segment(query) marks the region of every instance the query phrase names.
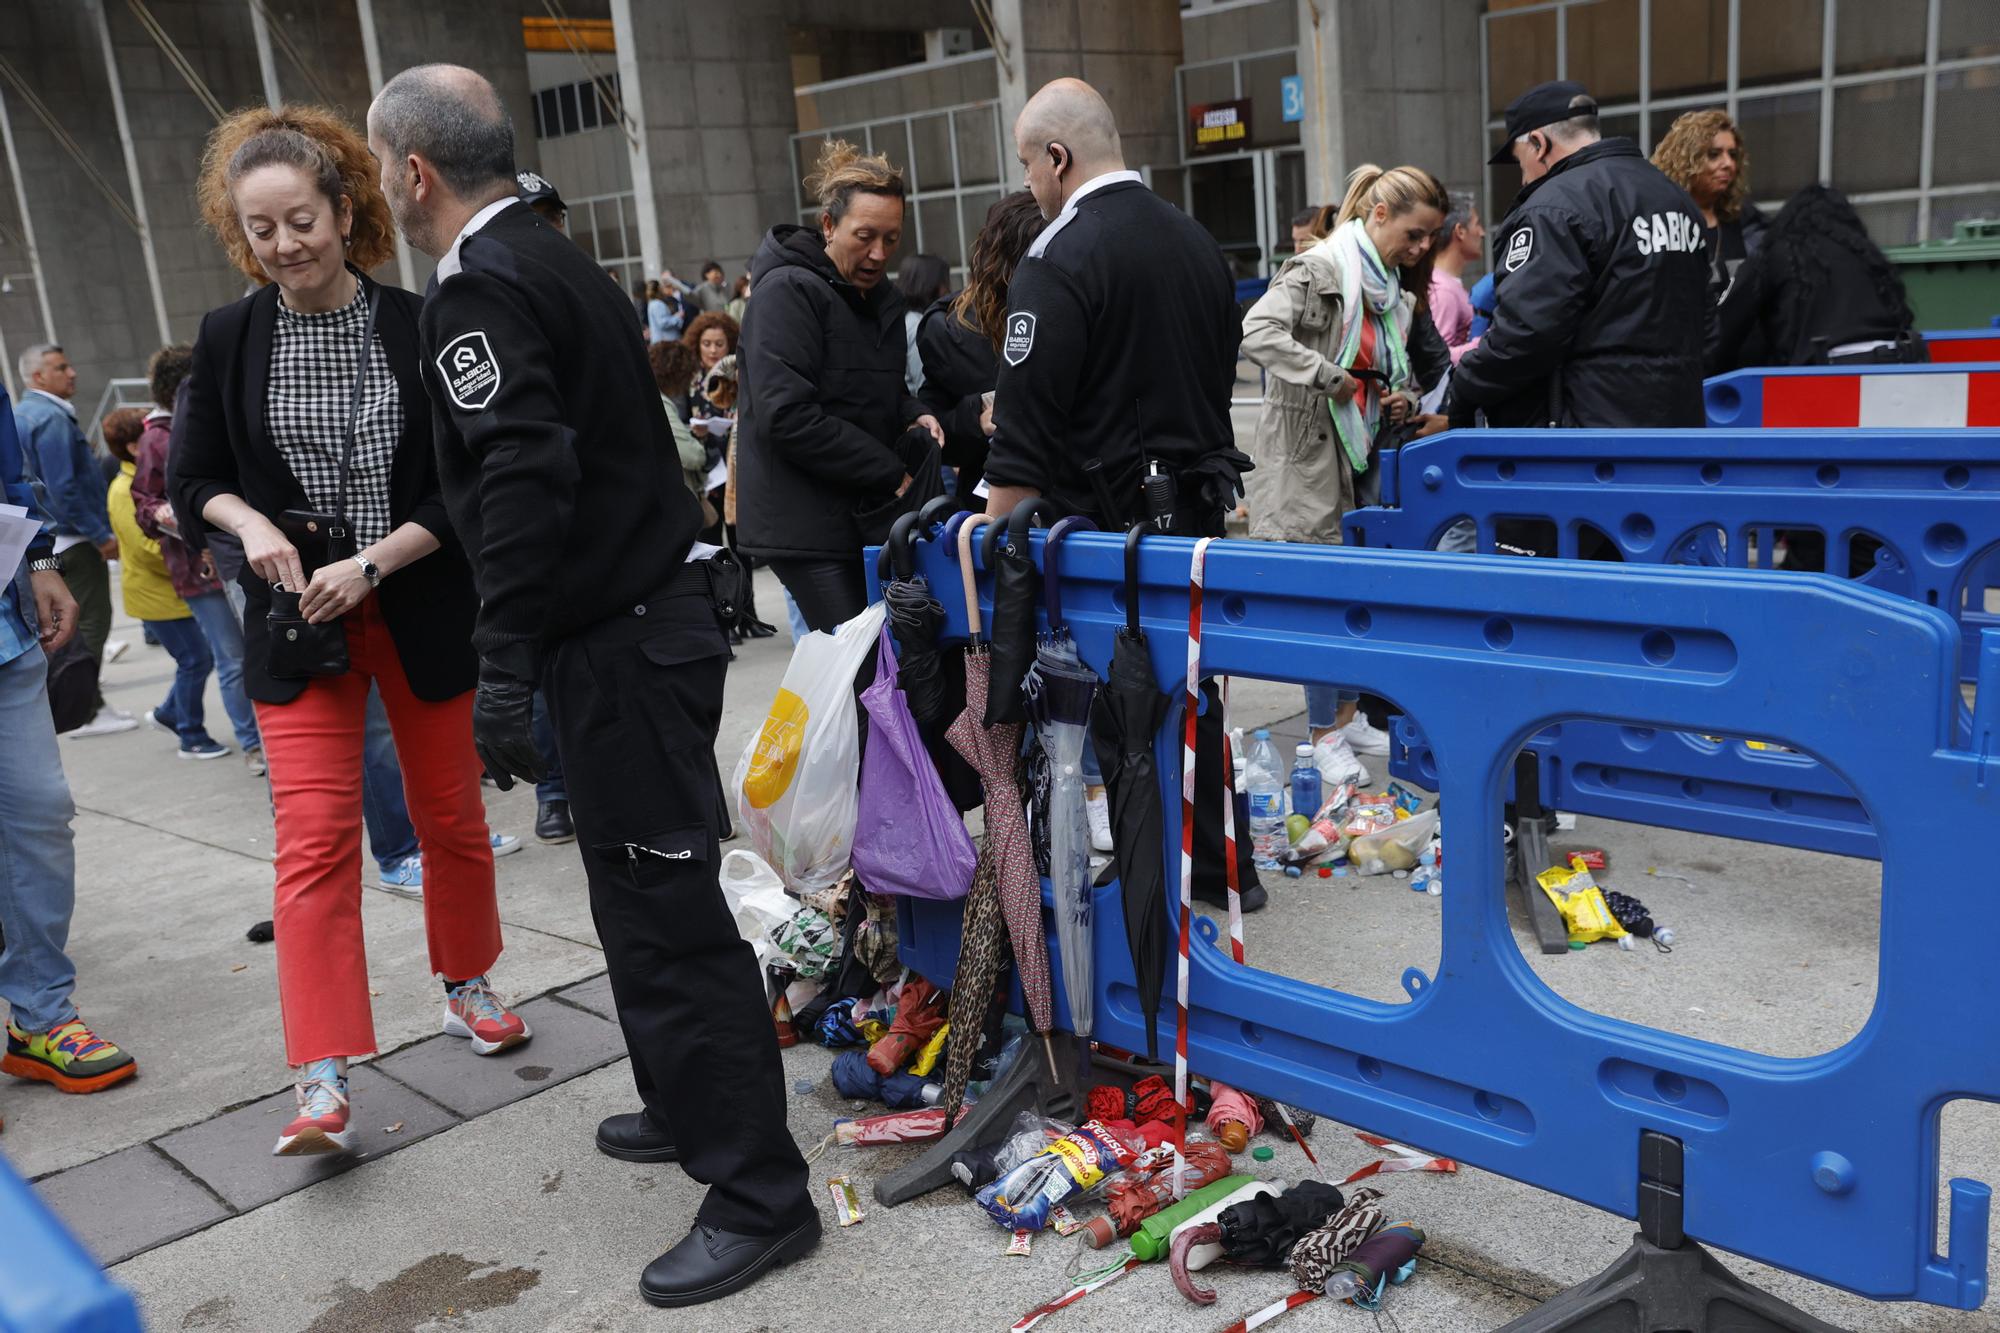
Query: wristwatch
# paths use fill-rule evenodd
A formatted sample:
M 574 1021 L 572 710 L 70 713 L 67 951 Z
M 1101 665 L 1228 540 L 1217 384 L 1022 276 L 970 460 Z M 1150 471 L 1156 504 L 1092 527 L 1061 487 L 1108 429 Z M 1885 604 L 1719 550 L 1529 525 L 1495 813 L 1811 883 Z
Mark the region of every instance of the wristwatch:
M 51 572 L 59 574 L 63 573 L 63 564 L 60 556 L 52 555 L 31 560 L 28 565 L 30 572 Z
M 371 588 L 378 587 L 383 573 L 376 564 L 364 555 L 356 554 L 351 558 L 360 567 L 368 583 Z

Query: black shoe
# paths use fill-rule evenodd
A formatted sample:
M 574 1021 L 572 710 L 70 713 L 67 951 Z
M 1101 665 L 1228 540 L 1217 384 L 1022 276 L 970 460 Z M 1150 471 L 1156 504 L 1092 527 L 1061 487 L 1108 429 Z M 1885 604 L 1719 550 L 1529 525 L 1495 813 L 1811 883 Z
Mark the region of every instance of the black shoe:
M 758 639 L 772 637 L 778 632 L 773 625 L 751 617 L 746 619 L 742 626 L 742 632 L 749 637 Z
M 554 800 L 540 803 L 533 833 L 539 843 L 551 845 L 565 844 L 575 841 L 576 835 L 567 800 Z
M 678 1160 L 678 1149 L 668 1134 L 656 1126 L 646 1111 L 610 1116 L 600 1122 L 595 1135 L 596 1146 L 600 1152 L 617 1159 L 642 1163 L 670 1162 Z
M 692 1305 L 714 1300 L 744 1288 L 769 1270 L 789 1264 L 811 1252 L 821 1240 L 821 1223 L 816 1210 L 795 1228 L 776 1236 L 744 1236 L 696 1224 L 688 1237 L 647 1266 L 640 1282 L 643 1297 L 653 1305 L 669 1307 Z

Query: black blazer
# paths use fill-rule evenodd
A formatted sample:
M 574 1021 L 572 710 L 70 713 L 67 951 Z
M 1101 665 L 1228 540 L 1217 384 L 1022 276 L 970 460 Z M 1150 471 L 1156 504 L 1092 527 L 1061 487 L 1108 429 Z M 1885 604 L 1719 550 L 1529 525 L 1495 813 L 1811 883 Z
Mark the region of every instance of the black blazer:
M 437 537 L 441 549 L 384 578 L 376 596 L 412 691 L 421 699 L 442 702 L 474 687 L 478 665 L 470 640 L 478 605 L 471 574 L 443 503 L 432 436 L 432 415 L 418 365 L 419 295 L 383 285 L 376 328 L 397 381 L 404 423 L 391 470 L 391 526 L 415 521 Z M 186 531 L 204 538 L 203 506 L 218 494 L 235 493 L 265 517 L 311 507 L 302 488 L 267 433 L 265 406 L 277 315 L 278 290 L 269 286 L 205 316 L 196 339 L 184 409 L 176 415 L 168 490 Z M 267 703 L 287 703 L 302 692 L 305 681 L 273 680 L 267 672 L 270 586 L 246 565 L 237 580 L 246 595 L 244 683 L 250 698 Z M 373 293 L 378 285 L 363 277 L 364 287 Z

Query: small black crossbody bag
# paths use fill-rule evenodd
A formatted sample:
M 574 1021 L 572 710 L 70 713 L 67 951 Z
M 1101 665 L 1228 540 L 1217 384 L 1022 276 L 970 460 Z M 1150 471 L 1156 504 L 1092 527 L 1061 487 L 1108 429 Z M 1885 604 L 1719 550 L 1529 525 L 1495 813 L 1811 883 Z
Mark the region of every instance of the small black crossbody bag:
M 380 296 L 379 289 L 371 294 L 358 367 L 351 392 L 345 442 L 333 513 L 289 509 L 277 516 L 276 524 L 298 551 L 306 576 L 325 566 L 354 556 L 356 549 L 346 513 L 348 489 L 358 430 L 358 415 L 364 389 Z M 266 669 L 273 679 L 296 680 L 343 675 L 350 667 L 343 619 L 310 624 L 300 612 L 300 592 L 273 583 L 267 620 L 270 636 Z

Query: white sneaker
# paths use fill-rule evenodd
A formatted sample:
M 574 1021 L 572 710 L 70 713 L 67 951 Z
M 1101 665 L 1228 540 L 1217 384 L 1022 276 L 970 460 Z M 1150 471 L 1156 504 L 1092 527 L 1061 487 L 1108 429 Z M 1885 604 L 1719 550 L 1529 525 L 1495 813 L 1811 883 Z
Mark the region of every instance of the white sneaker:
M 1115 850 L 1110 828 L 1107 793 L 1103 787 L 1086 788 L 1086 812 L 1092 848 L 1096 852 L 1109 853 Z
M 81 738 L 119 733 L 136 729 L 141 725 L 135 717 L 105 705 L 90 721 L 63 734 L 71 738 Z
M 515 835 L 490 833 L 489 839 L 492 854 L 496 859 L 519 851 L 523 845 L 521 839 Z
M 1331 792 L 1333 788 L 1350 782 L 1359 787 L 1366 787 L 1372 780 L 1370 773 L 1355 754 L 1341 731 L 1336 730 L 1327 733 L 1314 743 L 1314 763 L 1320 774 L 1323 792 Z
M 1356 755 L 1387 756 L 1390 752 L 1390 737 L 1387 732 L 1372 725 L 1365 716 L 1357 712 L 1356 716 L 1339 731 Z
M 129 641 L 122 639 L 111 639 L 106 642 L 102 657 L 102 663 L 107 664 L 117 661 L 130 647 Z

